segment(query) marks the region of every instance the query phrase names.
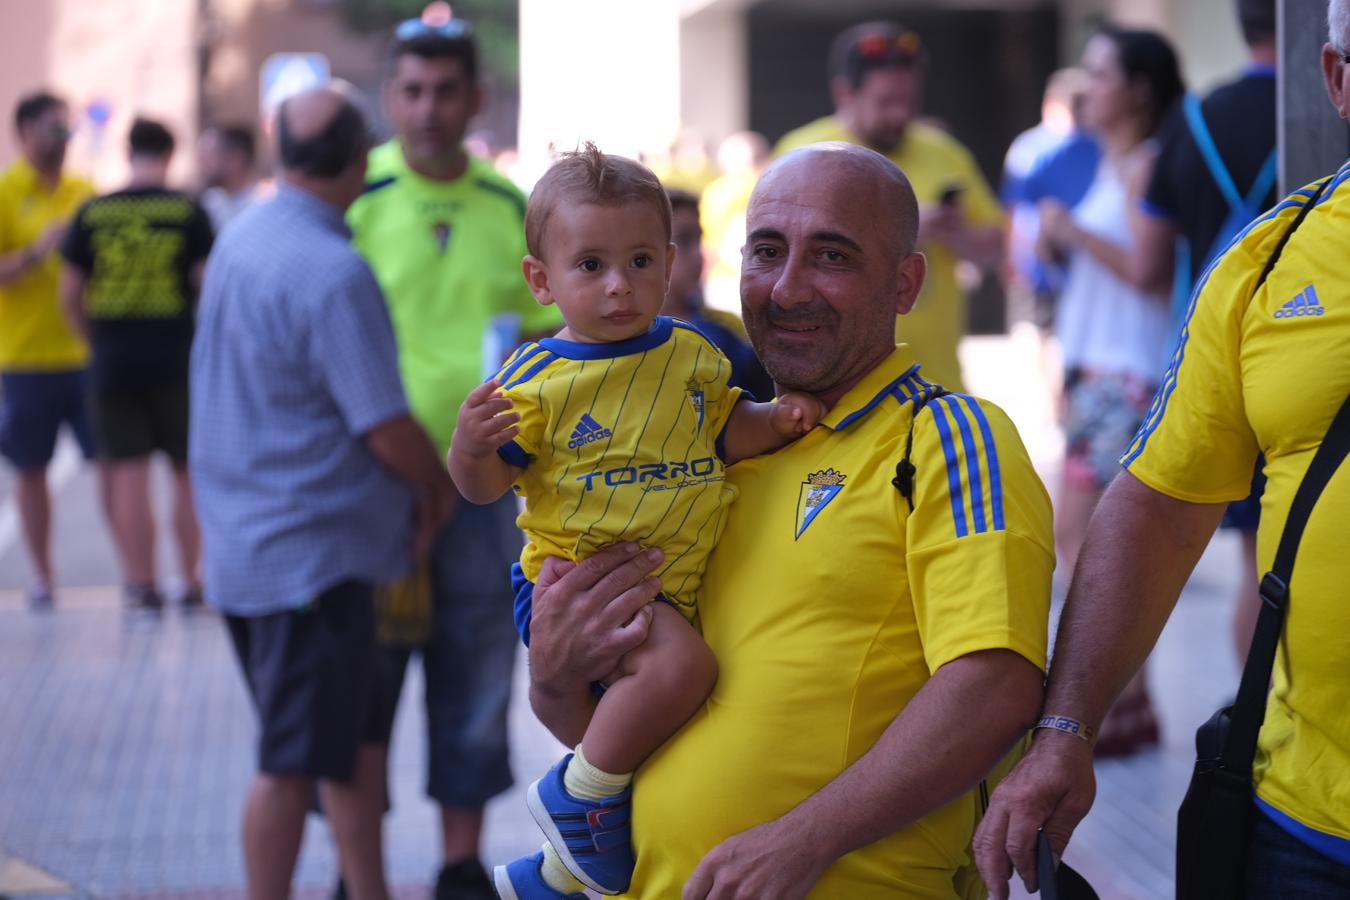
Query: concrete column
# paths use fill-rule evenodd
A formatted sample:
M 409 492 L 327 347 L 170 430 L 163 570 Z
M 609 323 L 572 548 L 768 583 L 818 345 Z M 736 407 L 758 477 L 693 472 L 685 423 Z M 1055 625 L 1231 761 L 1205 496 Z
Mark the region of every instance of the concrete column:
M 683 124 L 698 131 L 714 148 L 724 137 L 748 127 L 749 113 L 748 41 L 744 10 L 722 7 L 705 9 L 683 19 L 680 30 L 680 68 L 681 112 Z
M 521 109 L 519 146 L 526 173 L 543 171 L 550 145 L 568 151 L 584 140 L 594 140 L 604 151 L 634 156 L 644 149 L 669 145 L 678 130 L 680 109 L 679 9 L 675 0 L 520 0 Z
M 1350 152 L 1350 132 L 1329 101 L 1320 67 L 1321 50 L 1327 39 L 1326 0 L 1280 0 L 1280 24 L 1281 62 L 1278 99 L 1279 109 L 1280 191 L 1286 193 L 1336 170 Z M 1350 35 L 1340 39 L 1350 42 Z

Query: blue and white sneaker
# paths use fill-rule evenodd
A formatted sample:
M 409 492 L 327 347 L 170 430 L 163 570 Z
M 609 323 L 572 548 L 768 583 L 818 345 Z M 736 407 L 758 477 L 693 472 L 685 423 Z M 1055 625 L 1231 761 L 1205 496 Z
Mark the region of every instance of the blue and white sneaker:
M 569 872 L 588 888 L 604 895 L 620 894 L 629 887 L 635 863 L 631 845 L 631 786 L 619 794 L 595 802 L 573 798 L 565 789 L 563 774 L 574 754 L 568 754 L 543 777 L 530 786 L 527 796 L 529 810 Z
M 553 889 L 543 879 L 541 869 L 544 858 L 543 852 L 539 851 L 531 856 L 521 857 L 508 865 L 495 867 L 493 875 L 494 887 L 501 900 L 586 900 L 585 895 L 578 893 L 563 893 Z

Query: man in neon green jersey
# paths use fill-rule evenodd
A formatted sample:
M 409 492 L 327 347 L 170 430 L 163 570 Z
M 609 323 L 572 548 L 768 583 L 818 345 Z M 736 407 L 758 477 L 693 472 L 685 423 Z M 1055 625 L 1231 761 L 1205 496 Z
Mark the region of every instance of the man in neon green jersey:
M 468 156 L 462 144 L 467 127 L 482 105 L 476 45 L 467 23 L 454 19 L 440 25 L 411 20 L 398 27 L 384 102 L 398 136 L 370 153 L 366 192 L 348 212 L 356 245 L 373 269 L 386 296 L 398 341 L 402 378 L 413 412 L 445 456 L 462 400 L 502 362 L 493 337 L 508 351 L 520 336 L 552 331 L 559 323 L 553 310 L 536 305 L 522 276 L 524 196 L 485 161 Z M 484 804 L 511 784 L 506 741 L 506 715 L 516 642 L 509 572 L 523 542 L 514 525 L 515 499 L 509 495 L 488 507 L 461 503 L 433 546 L 429 564 L 435 621 L 425 646 L 386 648 L 389 729 L 408 660 L 414 648 L 421 653 L 425 670 L 429 739 L 428 793 L 441 807 L 444 864 L 437 881 L 436 900 L 491 898 L 495 895 L 477 857 Z

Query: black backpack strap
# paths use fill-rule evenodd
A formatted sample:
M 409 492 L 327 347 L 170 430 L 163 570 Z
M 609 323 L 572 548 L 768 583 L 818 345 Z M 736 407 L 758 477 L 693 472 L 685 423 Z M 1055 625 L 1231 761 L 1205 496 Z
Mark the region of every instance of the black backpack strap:
M 916 469 L 911 460 L 914 424 L 920 414 L 929 402 L 950 393 L 941 387 L 935 387 L 932 392 L 921 395 L 913 400 L 914 407 L 903 456 L 896 466 L 896 474 L 891 482 L 907 502 L 911 513 L 914 507 L 913 497 Z

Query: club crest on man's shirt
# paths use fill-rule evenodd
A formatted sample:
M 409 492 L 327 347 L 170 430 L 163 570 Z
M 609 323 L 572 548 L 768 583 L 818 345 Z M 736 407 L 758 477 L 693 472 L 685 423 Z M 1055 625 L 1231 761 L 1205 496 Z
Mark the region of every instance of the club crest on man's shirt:
M 842 489 L 847 475 L 830 468 L 809 474 L 800 487 L 796 516 L 795 539 L 799 539 L 804 532 L 827 505 L 832 502 Z
M 443 220 L 434 222 L 432 230 L 441 254 L 446 252 L 451 234 L 451 224 Z

